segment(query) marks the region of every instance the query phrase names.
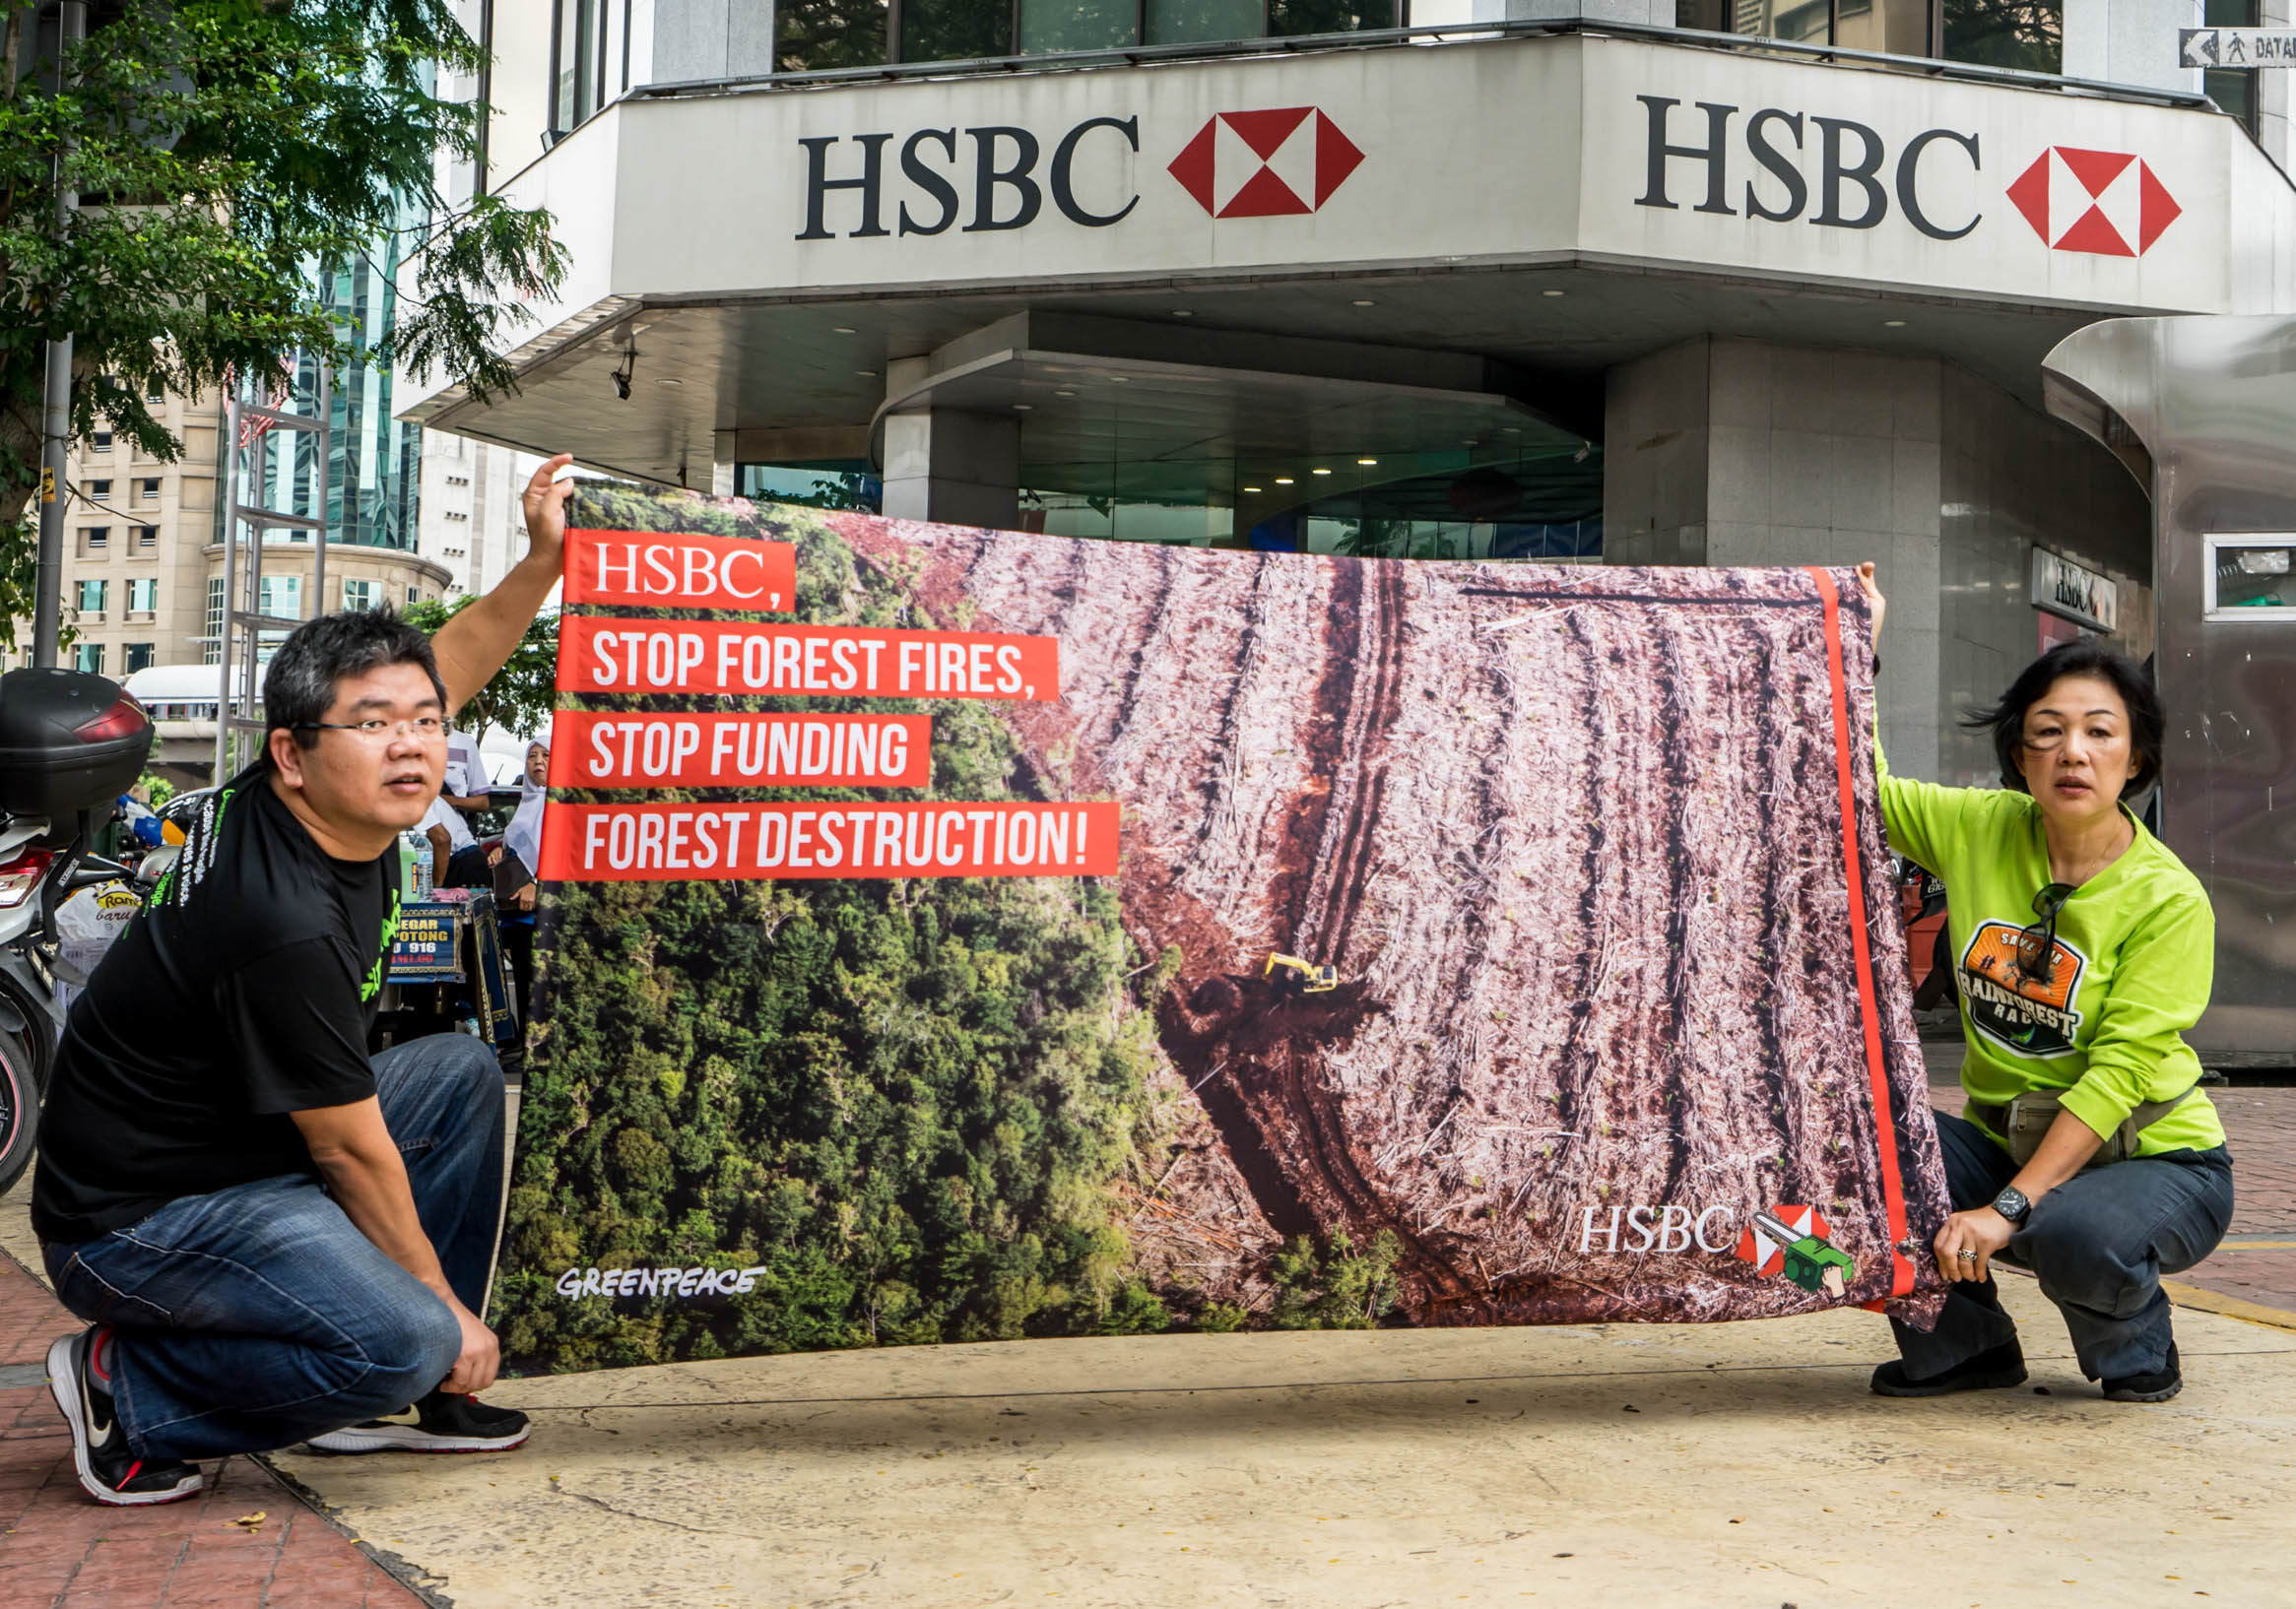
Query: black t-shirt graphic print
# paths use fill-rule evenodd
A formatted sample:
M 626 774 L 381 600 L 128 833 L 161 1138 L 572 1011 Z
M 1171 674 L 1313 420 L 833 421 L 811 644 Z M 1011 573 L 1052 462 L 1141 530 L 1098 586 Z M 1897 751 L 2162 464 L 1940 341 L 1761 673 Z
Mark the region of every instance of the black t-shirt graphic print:
M 357 1102 L 375 1093 L 366 1038 L 398 911 L 395 848 L 373 861 L 344 862 L 326 855 L 257 769 L 242 773 L 205 804 L 177 861 L 94 974 L 67 1020 L 43 1116 L 32 1217 L 43 1241 L 71 1243 L 134 1223 L 171 1200 L 314 1167 L 291 1112 Z

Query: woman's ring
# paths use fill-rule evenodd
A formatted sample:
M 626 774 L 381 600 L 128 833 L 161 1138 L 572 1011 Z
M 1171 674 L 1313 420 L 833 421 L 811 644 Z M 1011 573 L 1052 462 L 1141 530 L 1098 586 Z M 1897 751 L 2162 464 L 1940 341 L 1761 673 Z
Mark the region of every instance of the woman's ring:
M 1975 1251 L 1965 1248 L 1958 1251 L 1957 1255 L 1960 1259 L 1971 1261 L 1977 1260 Z

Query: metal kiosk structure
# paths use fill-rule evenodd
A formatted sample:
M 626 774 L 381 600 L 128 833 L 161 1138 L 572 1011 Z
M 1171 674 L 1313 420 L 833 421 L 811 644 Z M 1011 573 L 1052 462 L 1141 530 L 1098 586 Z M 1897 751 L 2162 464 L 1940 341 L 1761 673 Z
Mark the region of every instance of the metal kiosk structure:
M 303 620 L 262 612 L 263 549 L 271 530 L 307 533 L 313 556 L 311 596 L 315 611 L 325 607 L 327 472 L 331 450 L 331 364 L 297 355 L 289 388 L 259 404 L 247 401 L 244 384 L 231 387 L 227 408 L 224 503 L 224 610 L 220 637 L 219 697 L 214 781 L 219 787 L 240 768 L 243 739 L 260 743 L 266 723 L 256 715 L 264 631 L 293 631 Z M 308 488 L 311 513 L 295 513 L 246 496 L 251 484 L 258 498 L 275 484 L 291 496 L 298 484 Z M 274 478 L 261 473 L 275 430 L 291 431 L 286 474 Z M 309 396 L 310 412 L 295 411 L 298 393 Z M 300 448 L 306 438 L 312 448 L 307 458 Z
M 2144 486 L 2153 503 L 2158 687 L 2167 713 L 2162 787 L 2162 837 L 2204 885 L 2215 911 L 2216 944 L 2212 1004 L 2186 1038 L 2206 1066 L 2230 1070 L 2296 1067 L 2296 320 L 2272 315 L 2108 319 L 2067 336 L 2043 362 L 2049 410 L 2103 442 Z

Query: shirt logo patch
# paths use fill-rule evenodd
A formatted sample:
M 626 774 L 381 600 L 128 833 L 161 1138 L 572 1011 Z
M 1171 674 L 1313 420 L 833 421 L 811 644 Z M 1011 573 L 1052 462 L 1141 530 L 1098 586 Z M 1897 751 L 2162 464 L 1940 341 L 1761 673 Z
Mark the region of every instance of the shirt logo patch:
M 2046 1059 L 2071 1054 L 2083 1014 L 2071 1008 L 2087 958 L 2061 936 L 2056 940 L 2047 979 L 2032 978 L 2019 964 L 2020 927 L 1991 919 L 1979 925 L 1957 966 L 1957 980 L 1973 1025 L 2020 1056 Z
M 384 919 L 381 930 L 378 954 L 361 988 L 361 1000 L 362 1004 L 373 998 L 378 993 L 382 983 L 384 971 L 392 955 L 395 936 L 401 918 L 401 892 L 395 888 L 391 892 L 391 907 Z

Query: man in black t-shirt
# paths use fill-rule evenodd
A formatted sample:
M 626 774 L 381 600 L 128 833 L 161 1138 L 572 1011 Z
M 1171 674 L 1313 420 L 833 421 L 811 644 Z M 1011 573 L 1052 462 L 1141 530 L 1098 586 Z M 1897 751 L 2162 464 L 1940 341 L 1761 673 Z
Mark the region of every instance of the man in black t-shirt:
M 292 633 L 266 670 L 264 757 L 206 801 L 174 865 L 96 972 L 68 1017 L 43 1113 L 32 1215 L 58 1297 L 91 1327 L 50 1347 L 49 1384 L 71 1428 L 81 1485 L 106 1505 L 164 1504 L 202 1490 L 197 1460 L 307 1443 L 331 1451 L 505 1449 L 526 1440 L 525 1416 L 476 1401 L 498 1370 L 497 1341 L 480 1319 L 502 1200 L 503 1083 L 491 1050 L 464 1035 L 421 1039 L 370 1061 L 364 1048 L 399 913 L 397 834 L 421 820 L 441 788 L 447 717 L 500 668 L 559 574 L 565 492 L 562 456 L 541 467 L 524 494 L 530 552 L 493 592 L 447 622 L 434 641 L 386 611 L 319 617 Z

